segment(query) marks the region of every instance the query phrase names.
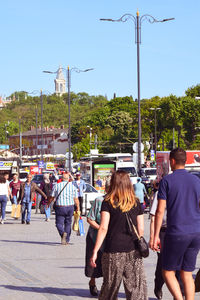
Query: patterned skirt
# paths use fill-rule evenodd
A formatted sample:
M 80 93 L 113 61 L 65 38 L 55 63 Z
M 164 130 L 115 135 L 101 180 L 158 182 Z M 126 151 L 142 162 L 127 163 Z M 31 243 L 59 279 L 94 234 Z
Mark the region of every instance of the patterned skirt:
M 144 273 L 143 262 L 141 257 L 137 249 L 127 253 L 126 252 L 118 253 L 104 253 L 102 257 L 103 285 L 99 296 L 99 300 L 116 300 L 120 285 L 123 279 L 123 282 L 127 300 L 147 300 L 147 289 L 146 278 Z

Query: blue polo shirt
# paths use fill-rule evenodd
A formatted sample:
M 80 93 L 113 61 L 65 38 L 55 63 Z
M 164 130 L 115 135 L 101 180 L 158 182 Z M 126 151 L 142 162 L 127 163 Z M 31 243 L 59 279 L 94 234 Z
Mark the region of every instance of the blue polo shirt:
M 22 201 L 23 203 L 27 203 L 31 202 L 31 183 L 29 184 L 25 183 L 24 194 L 24 196 Z
M 170 174 L 164 177 L 160 183 L 159 188 L 158 195 L 158 199 L 166 200 L 167 210 L 167 234 L 174 234 L 178 235 L 183 234 L 200 233 L 200 179 L 196 176 L 191 174 L 184 169 L 179 169 Z

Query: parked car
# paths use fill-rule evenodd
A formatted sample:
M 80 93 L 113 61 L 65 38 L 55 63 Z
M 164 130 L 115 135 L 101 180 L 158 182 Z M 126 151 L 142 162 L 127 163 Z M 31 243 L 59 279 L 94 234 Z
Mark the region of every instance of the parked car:
M 157 175 L 157 169 L 155 168 L 143 168 L 141 169 L 141 173 L 142 183 L 144 183 L 147 189 L 148 188 L 149 188 L 153 180 L 154 181 L 156 179 Z
M 43 180 L 43 174 L 38 174 L 34 175 L 34 177 L 32 179 L 33 183 L 34 181 L 39 187 Z
M 87 183 L 86 184 L 86 190 L 83 194 L 83 214 L 87 214 L 87 212 L 90 208 L 91 206 L 91 204 L 97 197 L 104 196 L 104 194 L 100 192 L 97 191 L 96 188 L 94 188 L 91 184 Z
M 20 170 L 19 173 L 19 179 L 21 182 L 25 182 L 27 178 L 27 175 L 30 173 L 28 171 Z

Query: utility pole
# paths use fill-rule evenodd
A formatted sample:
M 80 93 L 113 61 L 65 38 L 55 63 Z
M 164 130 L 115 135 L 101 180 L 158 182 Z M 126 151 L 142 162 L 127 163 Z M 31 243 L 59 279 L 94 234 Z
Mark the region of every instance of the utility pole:
M 36 154 L 38 157 L 38 109 L 36 104 L 35 114 L 36 116 Z
M 22 160 L 22 139 L 21 124 L 21 116 L 19 119 L 19 136 L 20 150 L 20 164 Z
M 41 92 L 40 98 L 41 106 L 41 161 L 43 161 L 43 100 L 42 89 Z

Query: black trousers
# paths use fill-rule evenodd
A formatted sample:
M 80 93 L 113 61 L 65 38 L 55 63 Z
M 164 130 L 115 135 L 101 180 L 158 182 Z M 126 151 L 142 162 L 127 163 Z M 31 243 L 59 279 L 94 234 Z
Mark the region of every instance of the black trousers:
M 78 197 L 79 201 L 79 205 L 81 214 L 82 215 L 83 199 L 83 197 Z
M 161 290 L 163 285 L 164 285 L 165 282 L 162 275 L 162 252 L 162 248 L 164 244 L 165 231 L 162 231 L 161 229 L 160 234 L 161 251 L 161 252 L 157 252 L 157 257 L 158 255 L 156 268 L 155 275 L 155 289 L 157 290 Z

